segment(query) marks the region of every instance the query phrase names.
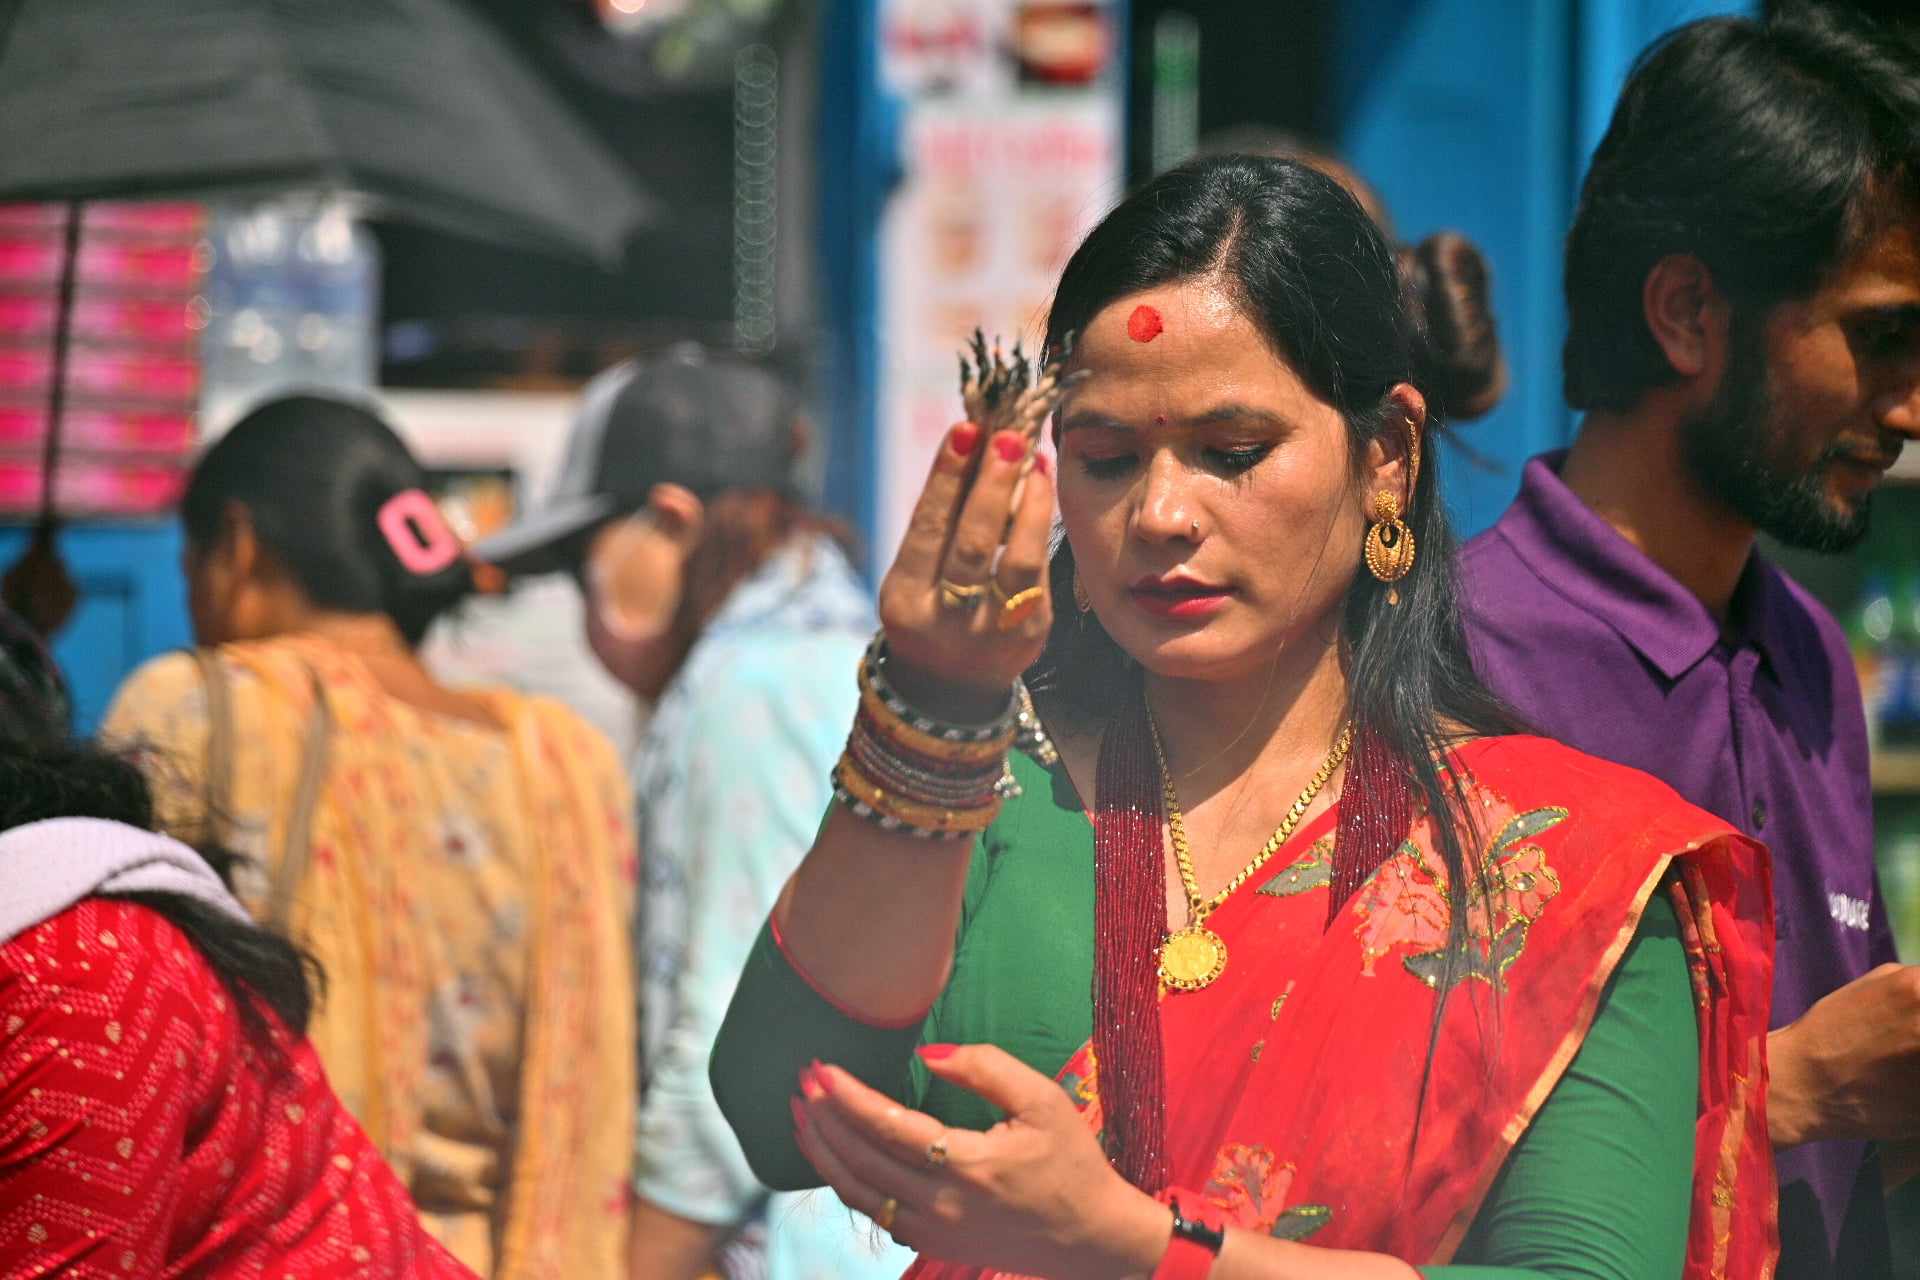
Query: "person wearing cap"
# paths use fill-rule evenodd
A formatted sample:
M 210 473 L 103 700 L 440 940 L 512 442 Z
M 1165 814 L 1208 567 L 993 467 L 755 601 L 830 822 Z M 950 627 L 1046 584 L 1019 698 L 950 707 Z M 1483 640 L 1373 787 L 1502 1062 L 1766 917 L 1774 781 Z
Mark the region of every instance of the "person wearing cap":
M 276 399 L 253 410 L 198 460 L 182 500 L 190 610 L 200 651 L 164 655 L 139 668 L 118 691 L 101 736 L 133 754 L 151 788 L 159 827 L 190 846 L 218 845 L 239 855 L 234 896 L 256 921 L 289 932 L 327 974 L 308 1032 L 335 1092 L 406 1186 L 428 1230 L 474 1271 L 493 1280 L 569 1280 L 618 1274 L 626 1256 L 628 1143 L 634 1073 L 632 973 L 628 946 L 634 853 L 631 799 L 619 760 L 601 735 L 559 703 L 501 690 L 454 691 L 432 680 L 414 650 L 431 623 L 473 589 L 472 565 L 423 486 L 424 472 L 391 428 L 364 405 L 310 394 Z M 289 1115 L 296 1127 L 319 1118 L 296 1104 Z
M 631 1277 L 664 1280 L 722 1271 L 785 1280 L 898 1276 L 912 1255 L 888 1246 L 827 1194 L 772 1196 L 755 1178 L 708 1085 L 707 1061 L 735 984 L 781 887 L 812 841 L 857 692 L 851 676 L 876 625 L 868 596 L 847 557 L 845 534 L 800 496 L 807 431 L 796 395 L 779 377 L 743 359 L 684 345 L 604 371 L 588 386 L 554 488 L 541 506 L 474 549 L 479 557 L 516 575 L 566 572 L 578 578 L 586 598 L 588 642 L 607 670 L 654 707 L 633 767 L 642 863 L 637 936 L 642 1081 L 635 1144 Z

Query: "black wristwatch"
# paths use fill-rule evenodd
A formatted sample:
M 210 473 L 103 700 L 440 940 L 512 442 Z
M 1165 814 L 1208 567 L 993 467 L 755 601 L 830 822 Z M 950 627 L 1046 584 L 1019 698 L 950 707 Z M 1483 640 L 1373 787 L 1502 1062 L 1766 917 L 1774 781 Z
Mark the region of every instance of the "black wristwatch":
M 1170 1205 L 1172 1213 L 1172 1238 L 1186 1241 L 1201 1247 L 1218 1256 L 1224 1244 L 1224 1230 L 1211 1227 L 1204 1223 L 1187 1219 L 1182 1213 L 1176 1199 Z

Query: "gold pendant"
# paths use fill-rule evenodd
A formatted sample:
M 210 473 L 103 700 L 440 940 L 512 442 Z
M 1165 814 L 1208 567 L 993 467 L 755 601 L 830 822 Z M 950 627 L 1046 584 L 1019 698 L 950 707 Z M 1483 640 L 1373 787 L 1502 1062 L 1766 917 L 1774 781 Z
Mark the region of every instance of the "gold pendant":
M 1177 991 L 1197 991 L 1210 985 L 1223 973 L 1227 963 L 1227 948 L 1220 937 L 1200 924 L 1191 924 L 1171 934 L 1163 944 L 1160 954 L 1160 977 L 1167 987 Z

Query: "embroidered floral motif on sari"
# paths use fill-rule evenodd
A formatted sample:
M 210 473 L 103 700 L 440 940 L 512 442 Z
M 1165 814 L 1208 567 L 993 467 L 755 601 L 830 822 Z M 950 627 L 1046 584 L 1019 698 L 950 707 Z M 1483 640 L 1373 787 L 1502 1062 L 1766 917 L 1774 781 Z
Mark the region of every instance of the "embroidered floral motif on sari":
M 1277 897 L 1292 896 L 1328 887 L 1331 883 L 1334 840 L 1329 836 L 1316 841 L 1303 857 L 1284 868 L 1261 886 L 1256 892 Z
M 1097 1063 L 1093 1047 L 1090 1042 L 1081 1047 L 1056 1078 L 1097 1137 L 1104 1133 L 1104 1116 L 1099 1101 Z
M 1329 1207 L 1318 1203 L 1284 1207 L 1296 1170 L 1295 1164 L 1280 1162 L 1269 1147 L 1235 1142 L 1220 1148 L 1213 1172 L 1200 1191 L 1203 1198 L 1217 1210 L 1223 1223 L 1293 1241 L 1305 1238 L 1325 1226 L 1333 1214 Z
M 1406 969 L 1431 989 L 1450 989 L 1471 977 L 1505 990 L 1505 975 L 1524 950 L 1530 927 L 1561 889 L 1559 875 L 1547 864 L 1545 852 L 1530 840 L 1567 820 L 1569 813 L 1565 807 L 1549 806 L 1511 815 L 1489 843 L 1483 860 L 1484 876 L 1474 876 L 1467 887 L 1467 929 L 1471 945 L 1463 964 L 1451 965 L 1445 952 L 1452 917 L 1445 869 L 1436 854 L 1409 839 L 1356 896 L 1353 911 L 1362 918 L 1355 931 L 1362 944 L 1362 971 L 1372 977 L 1375 961 L 1401 945 L 1413 951 L 1402 959 Z M 1480 786 L 1482 809 L 1491 814 L 1512 813 L 1511 807 Z

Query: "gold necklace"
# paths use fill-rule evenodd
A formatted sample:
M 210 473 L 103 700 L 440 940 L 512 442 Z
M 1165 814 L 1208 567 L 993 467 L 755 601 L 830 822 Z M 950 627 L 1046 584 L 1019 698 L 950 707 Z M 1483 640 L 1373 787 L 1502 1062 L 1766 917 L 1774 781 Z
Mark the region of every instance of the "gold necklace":
M 1149 711 L 1149 725 L 1161 777 L 1169 835 L 1188 904 L 1188 923 L 1166 937 L 1161 947 L 1159 972 L 1163 985 L 1177 992 L 1195 991 L 1207 987 L 1223 973 L 1228 960 L 1225 942 L 1205 925 L 1206 919 L 1289 840 L 1304 814 L 1348 754 L 1354 733 L 1350 724 L 1344 727 L 1325 760 L 1259 852 L 1221 891 L 1209 898 L 1201 897 L 1173 776 L 1168 767 L 1156 722 Z

